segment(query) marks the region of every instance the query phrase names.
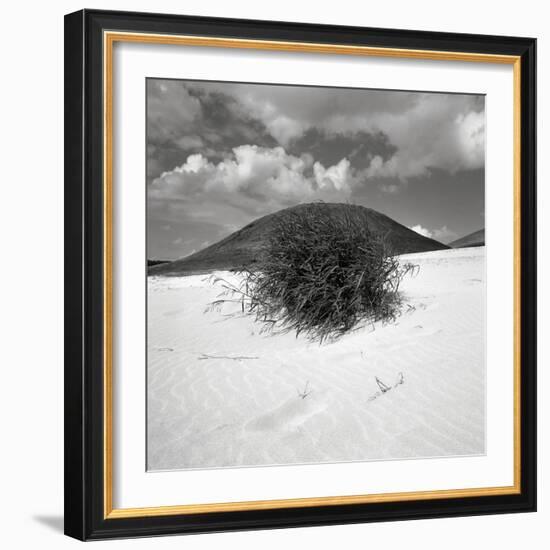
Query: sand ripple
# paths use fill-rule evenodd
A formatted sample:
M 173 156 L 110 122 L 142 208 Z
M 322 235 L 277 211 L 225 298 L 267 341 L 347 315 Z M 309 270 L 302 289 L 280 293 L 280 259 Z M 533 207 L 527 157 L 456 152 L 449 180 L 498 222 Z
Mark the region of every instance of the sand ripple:
M 485 344 L 484 247 L 407 255 L 407 259 L 420 265 L 420 275 L 405 280 L 402 287 L 408 306 L 395 324 L 363 328 L 322 346 L 291 334 L 265 335 L 249 316 L 227 316 L 231 310 L 205 313 L 205 308 L 219 292 L 206 277 L 150 278 L 148 333 L 148 468 L 153 470 L 434 457 L 483 454 L 485 450 Z M 381 393 L 376 377 L 391 390 Z

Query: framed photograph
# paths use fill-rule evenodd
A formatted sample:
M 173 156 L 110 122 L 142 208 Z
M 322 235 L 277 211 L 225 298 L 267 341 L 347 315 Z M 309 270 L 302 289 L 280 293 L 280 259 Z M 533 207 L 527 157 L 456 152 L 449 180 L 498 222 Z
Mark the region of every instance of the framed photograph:
M 536 452 L 535 39 L 86 10 L 65 17 L 65 342 L 65 534 L 82 540 L 534 511 L 536 507 Z

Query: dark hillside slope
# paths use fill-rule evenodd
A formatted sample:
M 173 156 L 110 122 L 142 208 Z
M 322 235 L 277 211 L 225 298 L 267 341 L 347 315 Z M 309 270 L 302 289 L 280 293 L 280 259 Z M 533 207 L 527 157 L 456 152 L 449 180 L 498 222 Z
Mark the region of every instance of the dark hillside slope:
M 478 246 L 485 246 L 485 232 L 484 228 L 479 230 L 474 232 L 450 243 L 451 248 L 475 247 Z
M 187 257 L 164 264 L 149 268 L 149 275 L 177 275 L 195 272 L 206 272 L 216 270 L 230 270 L 252 265 L 260 260 L 263 249 L 268 241 L 270 232 L 278 221 L 283 221 L 291 212 L 298 213 L 304 209 L 329 208 L 331 215 L 342 215 L 347 211 L 366 218 L 372 233 L 386 234 L 396 254 L 429 251 L 449 248 L 448 246 L 423 236 L 400 224 L 387 216 L 372 209 L 357 205 L 329 203 L 309 203 L 295 206 L 261 217 L 216 243 Z

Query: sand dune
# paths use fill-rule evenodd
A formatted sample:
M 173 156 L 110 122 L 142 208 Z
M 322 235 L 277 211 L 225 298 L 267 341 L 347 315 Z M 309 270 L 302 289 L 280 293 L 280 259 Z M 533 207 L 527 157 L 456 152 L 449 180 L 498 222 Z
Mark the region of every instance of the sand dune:
M 240 313 L 240 306 L 204 313 L 209 303 L 219 294 L 219 288 L 206 276 L 170 277 L 149 277 L 148 362 L 148 468 L 152 470 L 374 460 L 483 454 L 485 450 L 485 364 L 484 329 L 485 247 L 408 254 L 402 258 L 421 266 L 417 277 L 407 277 L 402 286 L 406 301 L 402 316 L 393 324 L 362 327 L 338 340 L 321 345 L 293 334 L 261 334 L 261 325 Z M 218 275 L 234 279 L 236 275 L 226 272 Z

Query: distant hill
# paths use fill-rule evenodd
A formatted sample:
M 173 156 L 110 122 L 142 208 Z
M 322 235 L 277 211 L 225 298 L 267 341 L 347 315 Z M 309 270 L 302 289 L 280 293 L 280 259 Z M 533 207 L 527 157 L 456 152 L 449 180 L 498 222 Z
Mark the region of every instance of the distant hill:
M 166 263 L 168 263 L 172 260 L 156 260 L 148 259 L 147 261 L 147 265 L 148 267 L 152 267 L 158 265 Z
M 371 231 L 381 234 L 387 234 L 390 243 L 393 247 L 396 254 L 429 251 L 449 248 L 448 246 L 432 239 L 427 238 L 413 231 L 383 214 L 372 209 L 357 205 L 329 203 L 310 203 L 287 208 L 260 218 L 252 222 L 218 242 L 187 257 L 164 264 L 151 267 L 148 273 L 152 275 L 176 275 L 194 272 L 204 272 L 216 270 L 230 270 L 248 266 L 260 260 L 262 252 L 268 240 L 270 232 L 273 228 L 277 220 L 282 220 L 292 212 L 299 212 L 305 209 L 329 207 L 332 214 L 336 215 L 350 210 L 362 216 L 366 215 Z
M 450 243 L 449 247 L 456 248 L 473 247 L 485 245 L 485 228 L 479 230 L 465 236 Z

